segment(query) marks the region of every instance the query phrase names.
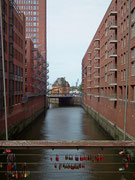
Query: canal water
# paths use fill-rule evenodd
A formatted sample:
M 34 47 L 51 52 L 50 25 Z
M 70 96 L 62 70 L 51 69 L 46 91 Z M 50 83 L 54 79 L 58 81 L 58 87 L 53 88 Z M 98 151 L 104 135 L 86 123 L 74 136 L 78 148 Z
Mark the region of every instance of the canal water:
M 88 149 L 60 150 L 51 149 L 47 150 L 44 149 L 40 150 L 36 150 L 21 150 L 16 152 L 16 160 L 18 164 L 18 168 L 21 168 L 21 162 L 27 162 L 27 171 L 32 171 L 31 174 L 30 180 L 50 180 L 55 179 L 62 180 L 99 180 L 121 180 L 123 174 L 115 173 L 120 171 L 118 169 L 123 167 L 121 158 L 119 155 L 118 150 L 110 149 Z M 93 119 L 80 107 L 60 107 L 51 104 L 49 110 L 47 111 L 45 116 L 40 117 L 21 134 L 20 134 L 18 139 L 25 140 L 74 140 L 112 140 Z M 126 179 L 131 180 L 133 179 L 133 175 L 124 175 Z

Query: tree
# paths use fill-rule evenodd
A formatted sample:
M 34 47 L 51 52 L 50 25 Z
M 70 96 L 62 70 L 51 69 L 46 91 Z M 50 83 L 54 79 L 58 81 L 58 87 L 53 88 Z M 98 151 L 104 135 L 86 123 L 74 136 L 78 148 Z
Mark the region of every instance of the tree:
M 82 84 L 81 84 L 78 86 L 78 90 L 81 91 L 82 91 Z

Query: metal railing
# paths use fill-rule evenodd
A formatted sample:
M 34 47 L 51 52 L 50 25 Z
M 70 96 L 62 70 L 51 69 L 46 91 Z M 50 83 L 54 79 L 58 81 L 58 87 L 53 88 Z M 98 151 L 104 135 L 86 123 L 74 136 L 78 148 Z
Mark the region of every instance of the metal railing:
M 40 140 L 10 140 L 6 141 L 2 140 L 0 142 L 0 148 L 10 148 L 14 149 L 25 148 L 37 148 L 42 149 L 40 148 L 62 149 L 73 149 L 71 148 L 75 149 L 90 148 L 135 148 L 135 141 L 119 141 L 109 140 L 111 141 L 103 140 L 99 140 L 101 141 L 95 140 L 89 140 L 71 141 L 58 141 Z
M 0 141 L 0 147 L 1 151 L 0 158 L 1 159 L 0 166 L 0 177 L 10 179 L 20 179 L 18 178 L 26 179 L 24 178 L 32 179 L 36 177 L 40 180 L 44 178 L 50 174 L 52 177 L 59 176 L 66 177 L 64 176 L 71 174 L 76 176 L 77 174 L 89 177 L 88 174 L 104 175 L 107 174 L 114 177 L 116 176 L 116 174 L 123 178 L 128 175 L 134 177 L 135 171 L 134 164 L 135 166 L 134 157 L 130 151 L 135 149 L 135 141 L 103 141 L 105 140 L 97 141 L 86 140 L 82 141 L 58 141 L 36 140 L 23 140 L 21 141 Z
M 46 95 L 50 98 L 54 98 L 65 97 L 72 97 L 76 96 L 80 97 L 81 96 L 80 93 L 54 93 Z

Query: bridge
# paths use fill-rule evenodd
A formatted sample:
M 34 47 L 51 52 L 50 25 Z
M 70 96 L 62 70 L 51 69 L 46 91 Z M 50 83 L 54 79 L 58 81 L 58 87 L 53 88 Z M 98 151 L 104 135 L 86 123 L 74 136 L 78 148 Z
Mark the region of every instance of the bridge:
M 44 179 L 44 175 L 54 174 L 58 176 L 60 173 L 64 175 L 67 173 L 79 173 L 79 174 L 83 173 L 83 176 L 88 175 L 88 173 L 93 174 L 108 174 L 111 176 L 115 174 L 119 175 L 122 180 L 124 180 L 127 175 L 135 178 L 135 171 L 134 167 L 135 163 L 134 160 L 132 160 L 128 150 L 133 151 L 135 150 L 135 141 L 95 141 L 91 140 L 71 141 L 58 141 L 36 140 L 22 140 L 17 141 L 13 141 L 0 141 L 0 149 L 2 153 L 0 155 L 2 161 L 0 163 L 0 177 L 3 179 L 7 178 L 8 179 L 19 179 L 18 177 L 24 177 L 20 179 L 28 178 L 33 179 L 36 175 L 37 179 Z M 48 162 L 40 160 L 43 155 L 41 149 L 46 149 L 50 151 L 50 154 L 46 154 L 45 158 Z M 106 148 L 113 149 L 117 149 L 118 151 L 116 154 L 106 153 Z M 94 151 L 85 152 L 85 155 L 81 150 L 83 149 L 94 149 Z M 93 164 L 93 166 L 100 167 L 97 169 L 89 169 L 89 164 Z M 117 162 L 114 162 L 113 159 L 115 157 L 119 158 Z M 72 151 L 72 155 L 70 150 L 76 150 Z M 109 167 L 113 164 L 112 168 Z M 39 166 L 42 167 L 39 170 Z M 98 149 L 98 151 L 95 150 Z
M 49 99 L 57 99 L 60 106 L 61 105 L 73 105 L 77 103 L 78 105 L 81 101 L 81 94 L 79 93 L 54 93 L 56 94 L 52 93 L 48 93 L 47 96 Z
M 75 97 L 75 94 L 71 93 L 73 94 L 67 93 L 58 93 L 54 94 L 48 94 L 47 97 L 50 98 L 70 98 Z

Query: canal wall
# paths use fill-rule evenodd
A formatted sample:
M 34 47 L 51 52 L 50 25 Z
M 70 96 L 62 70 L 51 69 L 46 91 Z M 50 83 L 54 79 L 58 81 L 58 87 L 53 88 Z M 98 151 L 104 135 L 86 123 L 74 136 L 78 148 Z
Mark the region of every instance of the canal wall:
M 92 118 L 96 120 L 99 125 L 114 139 L 117 140 L 123 140 L 124 136 L 124 131 L 115 124 L 110 121 L 103 116 L 99 113 L 96 111 L 91 107 L 87 105 L 82 103 L 82 107 L 86 110 L 84 111 L 87 111 Z M 129 140 L 133 140 L 134 138 L 127 133 L 126 139 Z
M 55 104 L 59 104 L 59 99 L 57 98 L 48 98 L 48 103 Z
M 76 106 L 81 106 L 82 100 L 81 99 L 83 98 L 79 97 L 73 97 L 72 100 L 72 104 Z
M 19 104 L 13 107 L 8 114 L 8 134 L 11 139 L 14 135 L 20 134 L 19 133 L 22 131 L 30 124 L 35 120 L 36 120 L 39 115 L 43 113 L 47 109 L 46 98 L 42 96 L 38 96 L 40 97 L 33 97 L 28 99 L 25 103 L 21 104 Z M 0 137 L 1 139 L 5 138 L 5 123 L 4 116 L 0 121 Z

